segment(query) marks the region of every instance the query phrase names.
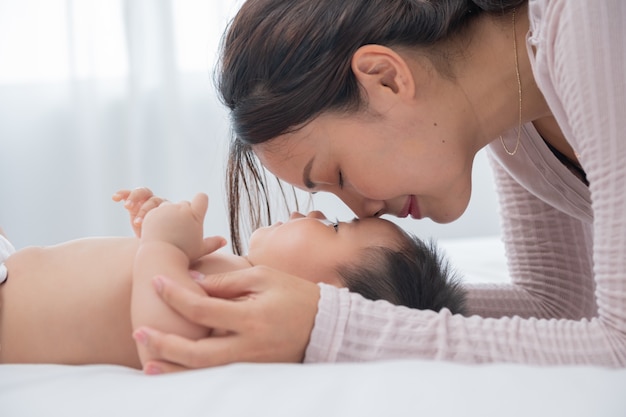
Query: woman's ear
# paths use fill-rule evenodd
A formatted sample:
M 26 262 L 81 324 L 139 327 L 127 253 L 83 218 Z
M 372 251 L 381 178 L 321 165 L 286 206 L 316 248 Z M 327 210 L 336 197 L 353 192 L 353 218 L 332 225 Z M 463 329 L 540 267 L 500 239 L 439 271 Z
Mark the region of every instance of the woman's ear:
M 380 99 L 390 100 L 395 99 L 413 99 L 415 94 L 415 82 L 411 71 L 406 61 L 398 54 L 390 48 L 379 45 L 364 45 L 355 52 L 352 58 L 352 69 L 360 85 L 366 90 L 369 101 Z

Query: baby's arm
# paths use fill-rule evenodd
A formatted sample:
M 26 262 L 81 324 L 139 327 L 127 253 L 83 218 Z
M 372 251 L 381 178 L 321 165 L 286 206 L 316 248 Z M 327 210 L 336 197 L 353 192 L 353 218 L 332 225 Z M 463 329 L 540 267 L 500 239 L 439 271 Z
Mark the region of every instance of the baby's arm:
M 209 200 L 205 194 L 198 194 L 191 203 L 185 202 L 174 204 L 166 202 L 148 212 L 143 221 L 140 242 L 134 263 L 131 308 L 132 325 L 135 330 L 142 326 L 149 326 L 165 332 L 174 333 L 189 338 L 199 339 L 207 336 L 209 332 L 204 327 L 193 324 L 184 319 L 162 302 L 152 286 L 152 279 L 156 276 L 163 275 L 175 280 L 192 291 L 204 294 L 203 290 L 189 277 L 190 261 L 198 258 L 208 252 L 203 235 L 203 223 Z M 141 343 L 136 343 L 142 365 L 151 359 Z

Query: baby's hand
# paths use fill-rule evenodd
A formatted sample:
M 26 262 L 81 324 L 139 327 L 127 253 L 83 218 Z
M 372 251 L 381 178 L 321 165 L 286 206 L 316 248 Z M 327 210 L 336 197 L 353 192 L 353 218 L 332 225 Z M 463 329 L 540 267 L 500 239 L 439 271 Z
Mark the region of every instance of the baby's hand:
M 191 202 L 185 201 L 177 203 L 164 202 L 158 207 L 148 212 L 143 222 L 141 242 L 164 241 L 176 246 L 184 252 L 190 260 L 195 260 L 206 253 L 203 235 L 203 225 L 208 205 L 208 196 L 202 192 L 195 196 Z
M 140 187 L 133 190 L 119 190 L 111 197 L 115 202 L 124 201 L 124 206 L 130 214 L 131 225 L 137 237 L 141 237 L 142 222 L 148 212 L 157 207 L 167 200 L 160 197 L 154 196 L 152 191 L 145 187 Z

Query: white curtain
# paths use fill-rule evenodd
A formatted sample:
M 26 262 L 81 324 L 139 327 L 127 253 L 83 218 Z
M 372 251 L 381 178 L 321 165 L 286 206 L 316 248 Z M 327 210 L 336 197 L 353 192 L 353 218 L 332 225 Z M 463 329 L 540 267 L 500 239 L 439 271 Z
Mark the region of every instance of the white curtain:
M 119 188 L 149 186 L 158 194 L 173 200 L 188 199 L 197 191 L 207 192 L 211 200 L 206 227 L 206 233 L 227 235 L 224 188 L 225 153 L 229 136 L 228 117 L 213 88 L 213 72 L 220 36 L 243 0 L 0 0 L 0 225 L 18 248 L 30 245 L 44 245 L 85 236 L 131 234 L 123 207 L 113 203 L 109 197 Z M 453 227 L 406 220 L 403 224 L 420 234 L 442 237 L 497 233 L 494 199 L 489 180 L 483 188 L 475 187 L 474 198 L 481 205 Z M 333 216 L 348 217 L 352 214 L 332 196 L 318 195 L 316 205 Z M 479 174 L 488 175 L 488 168 L 480 168 Z
M 174 200 L 190 198 L 197 191 L 207 191 L 213 200 L 208 215 L 221 219 L 213 233 L 226 234 L 223 189 L 224 154 L 228 137 L 227 116 L 213 91 L 212 71 L 221 34 L 240 1 L 223 0 L 0 0 L 0 224 L 17 247 L 35 244 L 49 244 L 82 236 L 128 234 L 130 230 L 121 206 L 113 203 L 109 196 L 120 187 L 151 186 L 155 192 Z

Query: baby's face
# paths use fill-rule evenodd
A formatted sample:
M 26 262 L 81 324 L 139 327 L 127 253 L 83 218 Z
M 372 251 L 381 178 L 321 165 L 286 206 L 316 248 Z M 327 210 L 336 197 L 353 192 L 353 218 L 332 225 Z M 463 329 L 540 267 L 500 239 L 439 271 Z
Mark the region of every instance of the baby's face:
M 340 280 L 336 270 L 339 265 L 357 261 L 363 249 L 374 246 L 396 248 L 402 232 L 396 225 L 386 220 L 375 218 L 355 219 L 350 222 L 338 222 L 330 221 L 318 210 L 305 215 L 294 212 L 286 223 L 278 222 L 271 226 L 258 229 L 251 235 L 247 257 L 253 265 L 265 265 L 300 277 L 316 283 L 323 282 L 340 287 L 344 286 Z

